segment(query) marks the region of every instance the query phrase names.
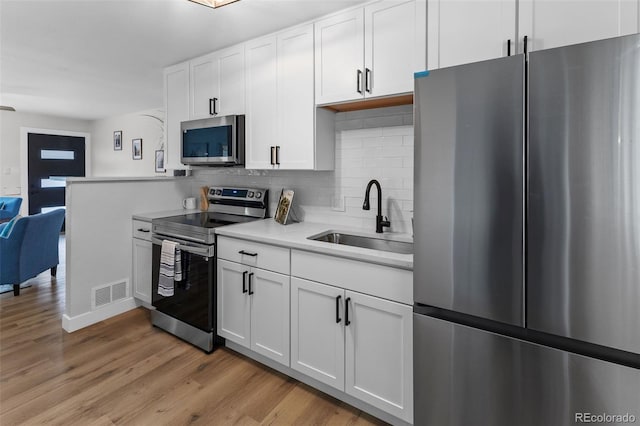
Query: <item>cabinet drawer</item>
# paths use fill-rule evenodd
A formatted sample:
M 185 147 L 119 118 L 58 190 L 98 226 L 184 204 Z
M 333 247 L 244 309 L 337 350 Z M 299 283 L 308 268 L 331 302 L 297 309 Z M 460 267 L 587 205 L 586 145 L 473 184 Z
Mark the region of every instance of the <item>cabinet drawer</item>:
M 413 305 L 413 275 L 412 271 L 385 266 L 354 260 L 297 250 L 291 250 L 291 275 L 297 277 L 331 285 L 358 292 L 395 301 L 409 305 Z
M 151 222 L 149 222 L 138 220 L 132 220 L 132 234 L 134 238 L 142 239 L 147 241 L 151 241 L 151 234 L 152 226 Z
M 280 247 L 238 239 L 219 236 L 217 240 L 217 248 L 218 258 L 240 263 L 255 267 L 285 274 L 290 274 L 290 250 L 287 248 Z

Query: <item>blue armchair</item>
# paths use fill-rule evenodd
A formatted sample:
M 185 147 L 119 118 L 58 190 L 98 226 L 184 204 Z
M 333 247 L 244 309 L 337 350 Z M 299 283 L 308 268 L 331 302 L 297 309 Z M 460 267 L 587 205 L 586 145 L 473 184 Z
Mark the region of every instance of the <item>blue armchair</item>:
M 18 296 L 20 292 L 20 283 L 36 276 L 47 269 L 51 269 L 51 275 L 55 277 L 59 260 L 58 245 L 59 237 L 65 214 L 63 208 L 48 212 L 19 218 L 13 223 L 9 222 L 0 225 L 0 284 L 4 285 L 13 284 L 14 295 Z M 4 228 L 13 225 L 7 236 L 3 236 L 6 232 Z
M 19 214 L 20 208 L 22 202 L 22 198 L 18 197 L 0 197 L 0 223 L 7 221 Z

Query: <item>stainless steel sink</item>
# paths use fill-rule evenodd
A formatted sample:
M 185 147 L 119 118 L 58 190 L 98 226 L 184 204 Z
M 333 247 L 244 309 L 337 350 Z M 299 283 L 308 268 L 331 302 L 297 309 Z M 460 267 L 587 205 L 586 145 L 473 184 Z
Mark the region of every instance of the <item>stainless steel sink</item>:
M 307 239 L 330 243 L 364 248 L 403 254 L 413 254 L 413 243 L 407 242 L 362 236 L 337 232 L 332 231 L 329 231 L 309 237 Z

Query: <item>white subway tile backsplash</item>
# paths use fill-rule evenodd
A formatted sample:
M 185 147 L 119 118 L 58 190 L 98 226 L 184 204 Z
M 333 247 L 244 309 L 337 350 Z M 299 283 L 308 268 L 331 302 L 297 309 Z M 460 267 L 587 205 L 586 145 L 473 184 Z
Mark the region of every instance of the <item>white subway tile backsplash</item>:
M 396 126 L 394 127 L 386 127 L 382 129 L 382 132 L 383 136 L 397 136 L 395 135 L 404 136 L 412 136 L 413 134 L 413 126 Z
M 336 134 L 335 171 L 316 171 L 254 170 L 223 168 L 194 168 L 198 186 L 215 185 L 255 186 L 269 188 L 271 192 L 270 208 L 273 215 L 282 187 L 295 190 L 294 203 L 304 221 L 332 223 L 337 226 L 358 227 L 374 230 L 377 201 L 377 191 L 373 187 L 370 195 L 371 211 L 362 210 L 366 186 L 371 179 L 378 179 L 382 188 L 382 213 L 391 220 L 391 231 L 411 233 L 411 221 L 413 205 L 413 150 L 414 140 L 412 105 L 335 114 Z

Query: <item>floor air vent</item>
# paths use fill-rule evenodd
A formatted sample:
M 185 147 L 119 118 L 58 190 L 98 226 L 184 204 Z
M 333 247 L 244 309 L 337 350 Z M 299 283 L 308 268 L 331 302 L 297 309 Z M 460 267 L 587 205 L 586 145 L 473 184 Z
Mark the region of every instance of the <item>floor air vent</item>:
M 96 309 L 127 297 L 128 289 L 128 281 L 115 282 L 102 286 L 92 288 L 92 309 Z

